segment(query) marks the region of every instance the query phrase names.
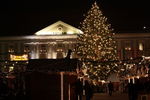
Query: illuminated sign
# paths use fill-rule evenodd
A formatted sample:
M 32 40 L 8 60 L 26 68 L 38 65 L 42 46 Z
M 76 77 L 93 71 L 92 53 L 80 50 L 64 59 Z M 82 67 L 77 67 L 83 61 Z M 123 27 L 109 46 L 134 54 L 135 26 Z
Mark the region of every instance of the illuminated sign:
M 25 55 L 10 55 L 10 60 L 13 61 L 27 61 L 28 59 L 28 55 L 24 54 Z

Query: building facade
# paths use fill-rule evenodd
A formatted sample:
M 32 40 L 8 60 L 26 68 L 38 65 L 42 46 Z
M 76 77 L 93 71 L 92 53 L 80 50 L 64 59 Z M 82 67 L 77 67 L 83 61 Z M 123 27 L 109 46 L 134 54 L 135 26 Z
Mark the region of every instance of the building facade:
M 66 55 L 69 49 L 73 50 L 76 44 L 77 33 L 78 34 L 82 33 L 80 30 L 61 21 L 59 21 L 55 23 L 35 33 L 36 34 L 31 36 L 5 37 L 1 37 L 0 40 L 0 59 L 4 61 L 4 60 L 18 60 L 22 58 L 22 60 L 31 59 L 49 59 L 64 58 Z M 73 52 L 72 57 L 73 58 L 77 57 L 76 56 Z M 28 58 L 23 58 L 26 57 Z M 15 58 L 16 56 L 16 59 Z
M 82 34 L 82 31 L 76 28 L 61 21 L 59 21 L 37 32 L 33 35 L 27 36 L 20 36 L 4 37 L 0 37 L 0 55 L 1 67 L 6 66 L 4 67 L 11 66 L 16 66 L 14 65 L 20 63 L 20 61 L 27 63 L 28 59 L 53 59 L 62 58 L 66 57 L 68 50 L 70 49 L 73 51 L 71 57 L 72 58 L 77 58 L 77 56 L 74 51 L 77 41 L 77 34 Z M 114 36 L 117 42 L 117 47 L 118 55 L 120 60 L 128 59 L 132 58 L 136 58 L 144 56 L 150 56 L 150 46 L 148 43 L 150 40 L 150 34 L 148 33 L 118 33 Z M 11 70 L 11 67 L 8 69 Z
M 121 33 L 123 34 L 119 33 L 121 34 L 116 34 L 115 36 L 117 43 L 117 47 L 118 55 L 121 60 L 133 58 L 138 58 L 144 56 L 146 57 L 150 56 L 150 46 L 148 41 L 150 41 L 150 34 L 148 33 Z

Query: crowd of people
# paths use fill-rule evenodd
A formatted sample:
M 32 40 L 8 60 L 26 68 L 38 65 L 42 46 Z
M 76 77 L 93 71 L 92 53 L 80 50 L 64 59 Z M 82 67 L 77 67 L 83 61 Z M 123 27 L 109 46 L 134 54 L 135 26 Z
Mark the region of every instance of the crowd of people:
M 95 92 L 102 93 L 106 93 L 110 96 L 112 96 L 114 91 L 116 91 L 113 82 L 110 81 L 104 84 L 98 85 L 95 84 L 90 80 L 77 79 L 74 85 L 76 87 L 74 88 L 75 94 L 75 100 L 82 100 L 83 98 L 83 97 L 87 99 L 85 100 L 91 100 Z M 129 83 L 128 81 L 127 84 L 123 87 L 127 90 L 124 92 L 128 93 L 129 99 L 130 100 L 138 100 L 138 96 L 142 94 L 142 93 L 149 94 L 150 92 L 150 80 L 142 81 L 139 79 L 137 80 L 135 80 L 137 81 L 133 83 L 133 82 L 131 79 Z M 23 92 L 19 90 L 18 89 L 18 85 L 16 83 L 12 84 L 14 86 L 10 86 L 7 79 L 3 78 L 0 78 L 0 96 L 0 100 L 9 100 L 10 96 L 11 98 L 11 100 L 13 100 L 14 97 L 14 100 L 18 100 L 16 98 L 20 97 L 18 96 L 23 96 L 22 94 Z M 16 80 L 13 81 L 16 82 L 18 81 Z M 6 98 L 6 99 L 1 99 L 2 98 Z
M 126 88 L 128 89 L 127 93 L 128 91 L 129 100 L 138 100 L 138 96 L 142 95 L 146 95 L 150 94 L 150 80 L 148 79 L 144 80 L 146 81 L 138 79 L 137 78 L 136 82 L 133 83 L 133 80 L 129 80 L 131 81 L 127 84 Z
M 85 96 L 86 100 L 91 100 L 91 99 L 93 96 L 94 91 L 93 90 L 93 85 L 89 80 L 85 80 L 83 85 L 83 81 L 82 81 L 79 79 L 77 79 L 75 86 L 76 100 L 82 100 L 83 96 L 83 95 L 85 92 Z M 82 92 L 84 91 L 84 93 Z
M 104 92 L 108 93 L 109 96 L 112 96 L 114 90 L 114 86 L 112 82 L 110 81 L 107 85 L 107 87 L 105 87 L 99 88 L 101 87 L 95 84 L 93 84 L 93 82 L 89 80 L 84 80 L 84 83 L 83 80 L 77 79 L 76 83 L 75 84 L 75 89 L 76 99 L 74 100 L 82 100 L 83 96 L 85 99 L 86 100 L 91 100 L 91 98 L 92 98 L 94 93 L 99 92 L 99 93 L 103 91 L 99 91 L 103 89 L 101 88 L 106 88 L 108 89 L 102 92 Z
M 104 92 L 102 93 L 106 93 L 110 96 L 111 96 L 114 94 L 112 93 L 116 91 L 113 82 L 110 81 L 104 84 L 103 85 L 105 87 L 101 87 L 102 85 L 99 85 L 98 88 L 96 84 L 95 86 L 91 81 L 87 80 L 84 81 L 84 85 L 83 82 L 83 81 L 78 80 L 78 81 L 77 85 L 78 84 L 76 89 L 79 91 L 76 91 L 77 95 L 77 99 L 75 100 L 82 100 L 83 96 L 84 98 L 85 96 L 86 100 L 91 100 L 91 97 L 92 99 L 94 93 L 96 92 L 100 93 Z M 128 93 L 129 100 L 138 100 L 138 97 L 141 95 L 150 94 L 150 80 L 146 79 L 146 81 L 145 81 L 138 79 L 139 80 L 135 80 L 137 81 L 133 83 L 132 79 L 129 83 L 127 79 L 127 84 L 126 84 L 122 87 L 125 89 L 121 90 L 116 90 L 118 91 L 126 93 Z M 85 94 L 83 93 L 85 90 Z M 120 86 L 121 88 L 121 83 Z M 99 91 L 102 90 L 104 91 Z
M 24 91 L 23 88 L 23 84 L 21 84 L 20 80 L 16 78 L 6 78 L 6 76 L 2 76 L 1 74 L 0 81 L 0 100 L 19 100 L 20 98 L 24 98 L 24 93 L 23 95 Z

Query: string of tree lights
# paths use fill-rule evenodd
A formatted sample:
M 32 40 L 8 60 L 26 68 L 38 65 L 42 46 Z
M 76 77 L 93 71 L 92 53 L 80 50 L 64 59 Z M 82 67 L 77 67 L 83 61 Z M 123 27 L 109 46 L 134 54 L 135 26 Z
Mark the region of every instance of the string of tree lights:
M 150 58 L 148 57 L 142 56 L 144 57 L 138 57 L 133 59 L 133 58 L 120 61 L 120 63 L 118 60 L 118 66 L 120 66 L 118 73 L 118 74 L 120 77 L 121 78 L 133 78 L 133 77 L 137 78 L 144 77 L 148 77 L 148 75 L 150 70 L 149 65 L 150 67 Z
M 83 64 L 82 68 L 87 70 L 86 74 L 90 77 L 89 78 L 96 80 L 104 80 L 113 72 L 117 72 L 118 68 L 117 63 L 113 62 L 105 63 L 92 63 L 95 62 L 102 62 L 113 61 L 117 60 L 117 53 L 116 46 L 116 42 L 113 37 L 115 34 L 112 29 L 110 24 L 107 22 L 107 18 L 104 16 L 103 16 L 102 12 L 99 8 L 96 2 L 95 2 L 90 9 L 85 17 L 84 21 L 81 23 L 81 27 L 80 27 L 84 34 L 79 35 L 77 39 L 78 40 L 77 49 L 77 53 L 79 56 Z
M 107 61 L 96 61 L 88 60 L 84 61 L 87 63 L 89 62 L 95 66 L 102 65 L 106 65 L 112 63 L 116 63 L 118 67 L 117 74 L 121 80 L 134 79 L 134 78 L 138 79 L 144 77 L 145 77 L 145 78 L 149 76 L 150 72 L 150 57 L 147 57 L 143 56 L 141 57 L 133 58 L 121 60 Z M 100 81 L 104 81 L 102 80 L 97 80 Z M 97 66 L 95 69 L 96 71 Z M 85 73 L 84 71 L 86 71 L 84 70 L 83 73 Z M 82 72 L 81 74 L 83 75 Z M 87 68 L 86 70 L 87 71 Z

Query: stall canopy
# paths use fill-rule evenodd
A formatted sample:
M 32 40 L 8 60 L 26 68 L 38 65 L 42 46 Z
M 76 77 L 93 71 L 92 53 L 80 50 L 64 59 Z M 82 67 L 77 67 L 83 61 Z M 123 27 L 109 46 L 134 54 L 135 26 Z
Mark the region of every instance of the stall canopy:
M 31 59 L 31 61 L 30 59 L 27 67 L 27 71 L 49 71 L 56 72 L 67 71 L 71 72 L 72 71 L 76 71 L 76 70 L 79 66 L 79 61 L 76 59 Z

